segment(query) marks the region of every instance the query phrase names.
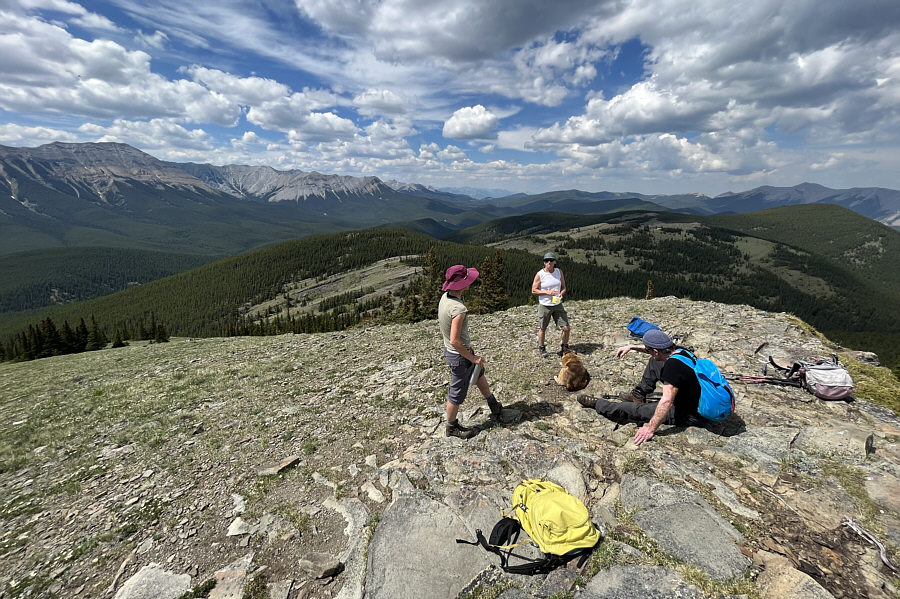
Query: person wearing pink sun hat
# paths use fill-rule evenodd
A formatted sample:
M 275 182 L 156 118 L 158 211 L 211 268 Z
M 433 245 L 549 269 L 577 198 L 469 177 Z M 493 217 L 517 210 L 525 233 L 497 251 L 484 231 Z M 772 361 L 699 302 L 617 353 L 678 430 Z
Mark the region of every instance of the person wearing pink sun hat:
M 458 412 L 467 395 L 475 369 L 481 369 L 475 383 L 487 402 L 493 419 L 499 419 L 502 411 L 502 406 L 491 393 L 488 382 L 484 374 L 484 358 L 474 353 L 468 331 L 467 309 L 462 298 L 464 292 L 479 276 L 478 269 L 455 265 L 447 269 L 442 289 L 445 293 L 441 297 L 438 308 L 438 319 L 444 346 L 444 358 L 450 368 L 451 374 L 445 410 L 447 421 L 445 435 L 466 439 L 473 437 L 477 433 L 474 429 L 462 426 L 458 421 Z

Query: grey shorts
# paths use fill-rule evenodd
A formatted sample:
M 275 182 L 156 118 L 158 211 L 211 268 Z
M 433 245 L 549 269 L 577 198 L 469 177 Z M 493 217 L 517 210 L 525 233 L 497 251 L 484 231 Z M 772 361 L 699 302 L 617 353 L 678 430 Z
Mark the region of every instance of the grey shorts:
M 538 312 L 540 323 L 540 329 L 545 329 L 548 327 L 551 317 L 559 328 L 569 327 L 568 316 L 563 304 L 559 304 L 550 306 L 546 306 L 543 304 L 538 304 Z
M 468 392 L 470 384 L 470 380 L 475 364 L 458 354 L 450 352 L 445 349 L 444 354 L 445 361 L 450 367 L 451 374 L 447 397 L 448 401 L 455 405 L 460 405 L 464 402 Z

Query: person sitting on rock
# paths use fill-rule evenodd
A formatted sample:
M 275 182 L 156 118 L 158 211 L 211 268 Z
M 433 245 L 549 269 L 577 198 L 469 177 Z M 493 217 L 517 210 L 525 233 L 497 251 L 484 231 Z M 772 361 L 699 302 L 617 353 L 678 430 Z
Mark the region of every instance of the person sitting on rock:
M 446 270 L 442 290 L 446 292 L 441 297 L 438 308 L 438 319 L 444 345 L 444 358 L 450 368 L 451 374 L 445 410 L 447 421 L 445 435 L 468 439 L 476 435 L 476 431 L 460 424 L 457 417 L 460 406 L 464 402 L 470 386 L 470 379 L 475 368 L 483 369 L 475 384 L 488 403 L 492 418 L 499 419 L 503 407 L 491 392 L 484 372 L 484 358 L 474 354 L 468 332 L 467 309 L 462 299 L 463 291 L 477 279 L 479 272 L 474 268 L 467 268 L 463 265 L 455 265 Z
M 637 403 L 645 403 L 653 392 L 660 377 L 664 362 L 656 360 L 650 357 L 646 365 L 640 381 L 631 391 L 624 391 L 619 393 L 619 399 L 622 401 L 631 401 Z M 650 353 L 646 343 L 643 344 L 632 344 L 619 347 L 616 351 L 616 357 L 621 358 L 630 351 L 646 353 Z M 652 329 L 647 332 L 651 334 L 651 339 L 662 331 Z M 694 351 L 690 347 L 689 351 Z
M 643 338 L 643 346 L 629 346 L 618 350 L 617 355 L 621 356 L 631 350 L 642 351 L 649 354 L 652 362 L 657 362 L 659 367 L 659 379 L 663 384 L 663 394 L 659 402 L 653 403 L 639 402 L 628 399 L 624 401 L 609 401 L 588 395 L 578 395 L 577 400 L 582 407 L 595 409 L 600 415 L 619 423 L 646 423 L 635 433 L 634 442 L 636 446 L 651 439 L 660 425 L 665 423 L 680 426 L 691 426 L 702 425 L 704 420 L 697 412 L 701 390 L 694 370 L 679 360 L 669 360 L 673 353 L 678 349 L 669 336 L 662 331 L 653 329 L 647 332 Z

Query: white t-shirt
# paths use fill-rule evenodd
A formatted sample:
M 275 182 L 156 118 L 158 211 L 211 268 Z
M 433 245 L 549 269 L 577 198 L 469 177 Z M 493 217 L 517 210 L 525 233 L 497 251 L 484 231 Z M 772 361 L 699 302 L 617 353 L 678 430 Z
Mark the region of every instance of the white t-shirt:
M 559 291 L 561 288 L 561 278 L 562 274 L 560 269 L 554 268 L 553 273 L 548 273 L 545 269 L 541 269 L 538 274 L 541 282 L 540 287 L 541 290 L 555 290 Z M 542 294 L 538 296 L 538 300 L 542 305 L 549 306 L 561 304 L 561 297 Z
M 445 349 L 449 352 L 455 354 L 459 354 L 450 342 L 452 324 L 452 320 L 457 316 L 467 312 L 467 308 L 461 299 L 450 295 L 446 291 L 441 297 L 438 308 L 438 319 Z M 471 343 L 468 331 L 468 317 L 463 323 L 460 333 L 460 339 L 464 346 L 471 347 Z

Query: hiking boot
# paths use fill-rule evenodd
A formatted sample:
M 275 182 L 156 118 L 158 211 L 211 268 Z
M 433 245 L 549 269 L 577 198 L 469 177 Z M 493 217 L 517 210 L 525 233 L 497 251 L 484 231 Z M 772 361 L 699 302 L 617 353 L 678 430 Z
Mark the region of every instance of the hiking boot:
M 448 423 L 446 424 L 445 433 L 445 437 L 456 437 L 467 440 L 475 436 L 476 432 L 471 428 L 465 427 L 458 423 Z
M 487 403 L 490 410 L 490 418 L 498 422 L 501 418 L 502 410 L 502 404 L 492 395 L 486 399 Z
M 622 401 L 638 403 L 646 403 L 646 396 L 638 390 L 634 388 L 634 390 L 626 392 L 619 392 L 619 400 Z
M 567 344 L 561 344 L 560 355 L 564 354 L 567 350 L 570 350 L 570 346 Z
M 540 346 L 539 349 L 540 358 L 545 359 L 548 357 L 548 354 L 545 346 Z
M 597 400 L 596 398 L 590 395 L 585 394 L 581 394 L 576 397 L 578 403 L 583 407 L 593 409 L 595 408 Z

